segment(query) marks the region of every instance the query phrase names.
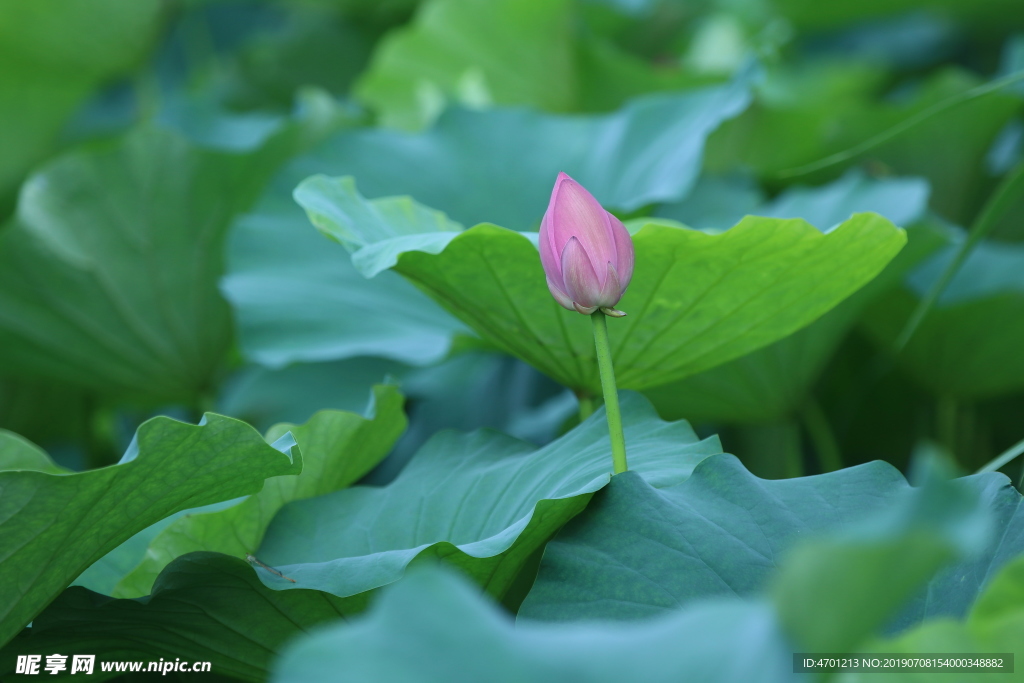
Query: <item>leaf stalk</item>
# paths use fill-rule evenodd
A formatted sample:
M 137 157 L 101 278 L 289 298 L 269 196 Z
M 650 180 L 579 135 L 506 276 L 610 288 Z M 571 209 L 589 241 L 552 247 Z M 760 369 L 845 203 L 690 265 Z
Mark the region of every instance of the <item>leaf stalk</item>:
M 967 236 L 957 248 L 952 259 L 915 309 L 895 343 L 895 349 L 897 353 L 904 349 L 919 326 L 978 243 L 990 233 L 1006 209 L 1019 197 L 1019 193 L 1024 189 L 1024 161 L 1006 176 L 990 197 L 971 227 Z
M 607 328 L 606 314 L 598 309 L 591 316 L 594 331 L 595 345 L 610 436 L 614 474 L 618 474 L 627 471 L 626 449 L 620 408 Z

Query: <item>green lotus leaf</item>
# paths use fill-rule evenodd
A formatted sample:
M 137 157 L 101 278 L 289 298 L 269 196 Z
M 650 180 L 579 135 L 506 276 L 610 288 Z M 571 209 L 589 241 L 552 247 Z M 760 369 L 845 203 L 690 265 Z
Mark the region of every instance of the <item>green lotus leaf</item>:
M 1006 91 L 991 93 L 946 108 L 938 106 L 983 84 L 980 78 L 969 71 L 951 67 L 933 72 L 904 97 L 894 100 L 884 98 L 887 82 L 882 71 L 859 64 L 840 62 L 800 70 L 780 69 L 769 77 L 769 85 L 760 90 L 762 97 L 740 117 L 725 123 L 708 142 L 708 169 L 724 173 L 737 167 L 752 168 L 761 178 L 774 178 L 781 172 L 794 173 L 801 181 L 818 183 L 832 178 L 853 164 L 873 163 L 895 174 L 927 178 L 932 190 L 931 207 L 945 218 L 962 224 L 970 221 L 978 209 L 979 191 L 991 182 L 984 161 L 999 133 L 1020 112 L 1020 100 Z M 918 116 L 925 117 L 913 126 L 865 152 L 819 170 L 796 170 L 850 149 Z M 923 116 L 935 107 L 934 115 Z
M 271 660 L 285 642 L 319 624 L 332 622 L 353 609 L 352 601 L 311 590 L 276 591 L 263 586 L 252 567 L 242 560 L 210 552 L 195 552 L 176 559 L 163 570 L 154 585 L 152 594 L 140 599 L 114 599 L 77 586 L 67 589 L 34 620 L 32 625 L 0 650 L 0 677 L 14 676 L 16 655 L 46 652 L 88 652 L 97 656 L 94 676 L 99 681 L 117 674 L 102 674 L 100 661 L 151 661 L 180 659 L 211 662 L 211 672 L 236 680 L 265 681 Z
M 417 365 L 435 362 L 448 354 L 452 337 L 465 327 L 399 276 L 392 274 L 370 284 L 348 263 L 344 248 L 327 242 L 309 228 L 308 220 L 290 198 L 293 187 L 308 172 L 307 161 L 300 158 L 280 171 L 254 209 L 234 222 L 227 241 L 227 274 L 221 279 L 221 290 L 232 305 L 237 322 L 242 350 L 251 360 L 275 369 L 297 361 L 311 362 L 371 355 Z
M 660 385 L 710 368 L 778 340 L 815 320 L 876 276 L 907 241 L 904 232 L 875 213 L 856 214 L 825 235 L 804 220 L 748 216 L 729 230 L 716 235 L 649 221 L 633 238 L 637 262 L 633 280 L 619 307 L 631 315 L 610 325 L 611 346 L 620 387 L 639 389 Z M 535 244 L 528 236 L 485 223 L 462 232 L 450 221 L 426 223 L 409 217 L 423 214 L 410 199 L 395 198 L 367 201 L 356 191 L 353 179 L 313 176 L 297 188 L 296 197 L 321 231 L 355 250 L 352 262 L 368 276 L 392 266 L 485 338 L 573 389 L 597 394 L 600 390 L 589 320 L 560 308 L 548 292 Z M 396 205 L 408 207 L 403 215 Z
M 53 473 L 53 464 L 41 463 L 37 454 L 35 469 L 0 470 L 0 567 L 9 579 L 0 586 L 0 643 L 10 639 L 87 567 L 139 531 L 176 512 L 259 492 L 266 478 L 299 473 L 302 464 L 292 438 L 282 438 L 274 448 L 246 423 L 209 413 L 201 425 L 190 425 L 160 416 L 141 425 L 130 448 L 118 465 L 79 473 Z M 24 455 L 11 460 L 25 462 Z
M 726 363 L 676 382 L 644 391 L 666 419 L 684 418 L 697 422 L 716 421 L 762 424 L 794 415 L 805 405 L 809 389 L 867 304 L 897 283 L 909 270 L 938 246 L 927 232 L 908 230 L 908 245 L 874 280 L 815 322 L 778 341 Z M 710 218 L 740 220 L 744 214 L 803 219 L 824 231 L 858 212 L 875 211 L 898 225 L 910 225 L 921 219 L 927 206 L 928 184 L 917 178 L 870 179 L 859 172 L 851 172 L 834 182 L 819 187 L 790 189 L 772 201 L 744 208 L 745 185 L 734 182 L 730 191 L 721 183 L 710 188 L 724 194 L 720 210 L 703 198 L 704 190 L 699 186 L 688 201 L 659 208 L 659 214 L 698 227 L 715 227 L 707 222 Z
M 719 501 L 712 488 L 722 492 L 736 474 L 745 475 L 732 457 L 723 455 L 704 460 L 686 482 L 656 491 L 655 497 L 670 496 L 689 485 L 708 486 L 707 496 L 677 496 L 668 505 L 631 495 L 641 490 L 654 491 L 634 471 L 617 475 L 562 535 L 581 528 L 602 503 L 621 494 L 630 503 L 618 531 L 608 536 L 594 569 L 622 568 L 604 584 L 595 584 L 587 599 L 614 611 L 618 602 L 657 594 L 660 585 L 683 585 L 652 554 L 661 546 L 666 552 L 662 559 L 691 557 L 694 572 L 704 560 L 742 576 L 748 564 L 781 563 L 771 580 L 771 603 L 756 596 L 741 600 L 733 594 L 676 605 L 664 592 L 656 597 L 664 610 L 652 618 L 621 623 L 586 618 L 568 623 L 538 623 L 521 613 L 514 627 L 470 588 L 430 567 L 387 590 L 367 614 L 348 624 L 329 627 L 291 643 L 275 666 L 276 683 L 315 679 L 340 666 L 366 679 L 441 681 L 462 677 L 500 681 L 578 679 L 600 681 L 640 679 L 665 683 L 691 677 L 706 681 L 799 680 L 793 669 L 793 652 L 840 652 L 865 643 L 873 630 L 948 559 L 972 557 L 991 536 L 993 509 L 978 499 L 978 488 L 969 482 L 944 482 L 930 476 L 923 486 L 911 490 L 893 468 L 878 464 L 803 481 L 771 482 L 756 480 L 740 494 Z M 816 496 L 805 488 L 785 496 L 785 504 L 811 508 L 869 500 L 837 484 L 842 475 L 870 480 L 879 473 L 906 491 L 902 499 L 873 506 L 875 514 L 832 531 L 777 559 L 761 524 L 777 504 L 775 484 L 802 487 L 829 482 Z M 745 561 L 728 562 L 729 549 L 700 539 L 724 521 L 748 532 Z M 689 503 L 694 504 L 684 529 L 673 525 Z M 584 569 L 580 587 L 591 578 Z M 697 558 L 691 540 L 703 551 Z M 678 563 L 681 576 L 692 574 Z M 1001 617 L 1013 611 L 1002 607 Z
M 303 456 L 303 472 L 297 476 L 278 477 L 268 480 L 262 490 L 227 509 L 203 513 L 192 513 L 173 522 L 150 542 L 140 564 L 121 579 L 112 595 L 119 597 L 138 597 L 149 593 L 158 574 L 174 558 L 196 551 L 215 551 L 243 559 L 258 547 L 272 518 L 288 502 L 310 498 L 342 489 L 354 483 L 385 457 L 406 427 L 406 420 L 402 410 L 403 397 L 394 386 L 375 386 L 371 407 L 366 417 L 352 412 L 325 410 L 319 412 L 301 426 L 286 424 L 276 425 L 266 436 L 271 442 L 290 432 Z
M 161 18 L 161 4 L 156 0 L 139 0 L 128 5 L 118 0 L 43 0 L 26 4 L 17 0 L 3 0 L 0 4 L 0 146 L 4 151 L 0 164 L 0 215 L 6 216 L 13 193 L 25 173 L 57 147 L 62 128 L 92 91 L 108 79 L 126 73 L 142 59 L 156 37 Z
M 1024 280 L 1019 276 L 1024 265 L 1024 246 L 985 240 L 975 247 L 898 356 L 898 361 L 920 382 L 938 394 L 965 400 L 974 400 L 1006 394 L 1024 388 L 1024 358 L 1019 351 L 1024 341 Z M 884 348 L 891 349 L 915 309 L 948 264 L 964 235 L 958 231 L 949 231 L 943 237 L 947 245 L 909 274 L 903 283 L 867 308 L 863 324 L 870 337 Z
M 607 426 L 601 410 L 577 428 L 542 448 L 490 431 L 468 433 L 440 432 L 421 448 L 393 482 L 384 487 L 359 486 L 287 505 L 273 519 L 258 554 L 260 558 L 296 580 L 294 585 L 269 575 L 262 578 L 274 589 L 313 588 L 344 597 L 362 594 L 399 579 L 409 565 L 438 557 L 462 569 L 495 596 L 505 596 L 527 559 L 572 517 L 582 511 L 592 494 L 609 482 L 611 465 Z M 631 467 L 654 486 L 667 486 L 686 478 L 696 463 L 721 450 L 716 437 L 700 441 L 686 422 L 662 423 L 648 403 L 634 393 L 623 396 L 623 413 Z
M 0 429 L 0 471 L 13 470 L 26 470 L 43 472 L 51 474 L 62 474 L 68 471 L 52 461 L 46 452 L 22 437 L 12 432 Z
M 951 19 L 959 24 L 986 27 L 995 27 L 1024 18 L 1020 6 L 1010 0 L 981 0 L 975 3 L 962 3 L 951 0 L 898 0 L 891 2 L 872 0 L 862 3 L 818 4 L 808 0 L 783 0 L 777 4 L 778 11 L 802 29 L 825 29 L 843 25 L 870 21 L 924 9 L 949 14 Z
M 903 630 L 926 619 L 965 615 L 998 568 L 1020 553 L 1024 538 L 1018 533 L 1021 497 L 1000 474 L 945 481 L 932 474 L 921 487 L 909 487 L 895 468 L 879 462 L 819 476 L 776 481 L 760 480 L 746 472 L 734 457 L 720 456 L 703 461 L 685 483 L 655 492 L 629 473 L 616 478 L 547 548 L 536 583 L 519 611 L 520 619 L 584 620 L 659 618 L 709 599 L 756 598 L 768 590 L 797 652 L 851 652 L 882 633 Z
M 858 654 L 877 656 L 882 653 L 899 656 L 913 657 L 922 653 L 960 653 L 981 658 L 999 658 L 999 653 L 1016 653 L 1024 633 L 1024 558 L 1019 557 L 1006 565 L 994 576 L 965 619 L 940 618 L 928 621 L 893 638 L 875 640 L 866 644 Z M 872 681 L 891 683 L 907 680 L 907 673 L 878 671 L 869 673 L 847 673 L 844 679 L 857 683 Z M 932 683 L 947 680 L 954 672 L 951 667 L 946 670 L 912 674 L 915 679 Z M 983 680 L 1004 683 L 1017 680 L 1020 674 L 986 671 Z M 960 670 L 961 675 L 976 673 L 977 669 L 973 672 Z
M 273 683 L 294 683 L 328 679 L 342 669 L 355 680 L 441 682 L 456 680 L 552 683 L 574 680 L 602 683 L 636 680 L 658 683 L 695 680 L 717 683 L 752 680 L 774 683 L 793 681 L 791 650 L 770 607 L 762 602 L 725 601 L 697 606 L 662 619 L 636 624 L 559 624 L 513 623 L 509 616 L 484 600 L 477 588 L 456 574 L 426 566 L 386 591 L 367 614 L 349 624 L 329 626 L 289 644 L 273 669 Z M 742 639 L 743 647 L 736 649 L 737 638 Z
M 202 151 L 177 135 L 154 128 L 140 128 L 110 144 L 76 150 L 40 170 L 23 186 L 17 219 L 0 233 L 0 369 L 4 374 L 39 376 L 88 388 L 103 394 L 115 393 L 195 404 L 215 379 L 232 339 L 229 308 L 217 290 L 225 231 L 232 216 L 249 202 L 266 177 L 262 166 L 270 157 Z
M 312 231 L 290 194 L 302 179 L 317 173 L 358 176 L 362 188 L 375 196 L 407 193 L 465 223 L 493 220 L 525 230 L 539 223 L 554 178 L 561 169 L 573 174 L 610 205 L 631 210 L 651 202 L 674 201 L 687 195 L 699 172 L 705 137 L 724 120 L 740 113 L 749 100 L 749 85 L 741 79 L 731 84 L 635 101 L 613 113 L 599 116 L 557 116 L 524 109 L 480 111 L 448 110 L 431 130 L 414 135 L 379 129 L 342 131 L 297 158 L 280 171 L 252 212 L 238 219 L 229 233 L 226 272 L 221 288 L 233 306 L 243 351 L 251 360 L 275 368 L 297 361 L 322 361 L 370 354 L 420 366 L 438 361 L 450 350 L 452 336 L 465 330 L 464 326 L 399 276 L 384 273 L 373 283 L 364 282 L 337 245 L 327 244 Z M 591 141 L 601 138 L 607 142 L 596 149 Z
M 330 610 L 327 617 L 347 617 L 363 610 L 377 588 L 402 578 L 408 567 L 439 559 L 459 567 L 492 594 L 506 597 L 516 589 L 521 570 L 558 528 L 585 507 L 593 492 L 609 482 L 611 464 L 606 424 L 600 411 L 574 431 L 542 449 L 490 431 L 462 435 L 444 431 L 421 449 L 395 482 L 383 488 L 359 486 L 285 505 L 274 519 L 256 556 L 288 579 L 259 566 L 256 571 L 265 588 L 238 559 L 207 553 L 192 553 L 172 561 L 155 580 L 151 597 L 111 600 L 78 586 L 68 590 L 2 653 L 30 652 L 32 648 L 80 641 L 82 622 L 95 622 L 93 648 L 113 660 L 172 650 L 177 654 L 216 662 L 249 679 L 283 640 L 315 623 L 300 610 L 289 612 L 287 594 L 313 595 Z M 716 438 L 699 441 L 686 423 L 663 423 L 641 396 L 625 394 L 623 406 L 633 467 L 655 486 L 671 485 L 685 478 L 699 460 L 720 451 Z M 236 659 L 256 640 L 263 650 L 242 665 Z M 416 511 L 418 523 L 410 524 L 410 510 Z M 125 650 L 125 634 L 132 634 L 130 648 Z M 286 613 L 287 624 L 270 607 Z M 180 630 L 175 624 L 192 624 Z M 302 442 L 301 427 L 295 437 Z
M 431 123 L 450 101 L 476 109 L 496 105 L 527 105 L 553 112 L 616 108 L 629 97 L 651 91 L 679 89 L 703 80 L 675 67 L 657 66 L 627 54 L 612 43 L 578 28 L 581 18 L 573 0 L 432 0 L 425 2 L 410 25 L 396 30 L 384 38 L 355 88 L 356 96 L 376 110 L 383 125 L 419 130 Z

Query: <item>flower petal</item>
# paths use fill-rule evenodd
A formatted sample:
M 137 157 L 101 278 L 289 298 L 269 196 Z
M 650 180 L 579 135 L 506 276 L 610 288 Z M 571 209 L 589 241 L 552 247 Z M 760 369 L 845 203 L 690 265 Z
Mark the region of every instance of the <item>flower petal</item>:
M 556 249 L 562 245 L 567 245 L 570 237 L 576 237 L 593 263 L 603 263 L 616 260 L 616 247 L 612 230 L 609 225 L 608 214 L 594 197 L 578 183 L 566 174 L 560 173 L 549 205 L 550 225 L 553 230 L 553 245 Z M 603 281 L 603 272 L 599 276 Z
M 579 240 L 574 235 L 568 241 L 561 255 L 561 267 L 565 291 L 574 302 L 585 307 L 592 307 L 596 306 L 601 287 L 598 277 L 590 260 Z
M 572 300 L 559 284 L 550 277 L 546 278 L 549 290 L 553 297 L 560 305 L 569 310 L 574 310 L 574 305 Z
M 613 307 L 621 298 L 623 291 L 618 274 L 614 265 L 610 261 L 606 265 L 606 275 L 605 282 L 601 289 L 597 302 L 597 305 L 601 307 Z
M 544 271 L 549 281 L 549 286 L 552 281 L 562 283 L 560 251 L 554 244 L 554 233 L 550 219 L 550 210 L 545 215 L 541 223 L 538 243 L 541 261 Z
M 631 281 L 634 267 L 634 249 L 631 237 L 622 222 L 613 215 L 608 213 L 609 220 L 614 240 L 617 259 L 613 261 L 619 279 L 620 297 Z
M 579 306 L 581 305 L 574 303 L 573 305 L 576 311 L 582 314 L 586 315 L 590 315 L 596 311 L 598 307 L 594 306 L 590 307 Z

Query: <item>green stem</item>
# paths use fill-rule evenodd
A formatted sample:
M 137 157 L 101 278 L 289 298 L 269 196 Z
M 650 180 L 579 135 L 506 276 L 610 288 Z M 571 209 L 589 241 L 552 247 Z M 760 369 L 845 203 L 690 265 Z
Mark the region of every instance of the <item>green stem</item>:
M 601 310 L 597 310 L 591 316 L 593 323 L 596 350 L 605 402 L 606 414 L 610 435 L 614 473 L 618 474 L 627 471 L 626 449 L 616 385 L 607 328 L 606 316 Z
M 977 473 L 989 472 L 998 470 L 1019 456 L 1024 452 L 1024 439 L 1017 443 L 989 462 L 977 470 Z
M 802 420 L 815 448 L 819 463 L 823 472 L 830 472 L 842 469 L 842 459 L 838 442 L 823 410 L 813 397 L 808 397 L 800 411 Z
M 595 400 L 593 396 L 586 392 L 581 392 L 576 393 L 579 405 L 579 421 L 582 423 L 592 415 L 595 410 Z
M 957 449 L 957 426 L 959 409 L 956 399 L 949 395 L 939 396 L 937 403 L 937 429 L 939 441 L 955 460 Z
M 994 228 L 998 220 L 1007 208 L 1018 199 L 1024 187 L 1024 161 L 1008 174 L 994 191 L 972 225 L 966 238 L 959 246 L 951 260 L 914 311 L 895 343 L 895 348 L 898 353 L 904 349 L 919 326 L 976 245 Z
M 782 179 L 809 174 L 853 159 L 861 154 L 894 138 L 930 118 L 972 100 L 992 93 L 1024 80 L 1024 70 L 1019 70 L 1010 74 L 949 97 L 915 114 L 857 145 L 809 164 L 776 172 L 776 177 Z

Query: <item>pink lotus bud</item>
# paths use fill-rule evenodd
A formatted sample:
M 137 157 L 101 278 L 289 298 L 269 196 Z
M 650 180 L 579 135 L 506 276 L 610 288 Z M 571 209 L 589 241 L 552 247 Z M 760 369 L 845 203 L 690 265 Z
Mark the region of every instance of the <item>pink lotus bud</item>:
M 557 176 L 548 207 L 541 224 L 539 238 L 540 256 L 551 295 L 565 308 L 589 315 L 599 308 L 609 315 L 619 317 L 626 314 L 614 309 L 631 280 L 634 262 L 634 251 L 630 236 L 621 221 L 605 210 L 587 190 L 563 172 Z

